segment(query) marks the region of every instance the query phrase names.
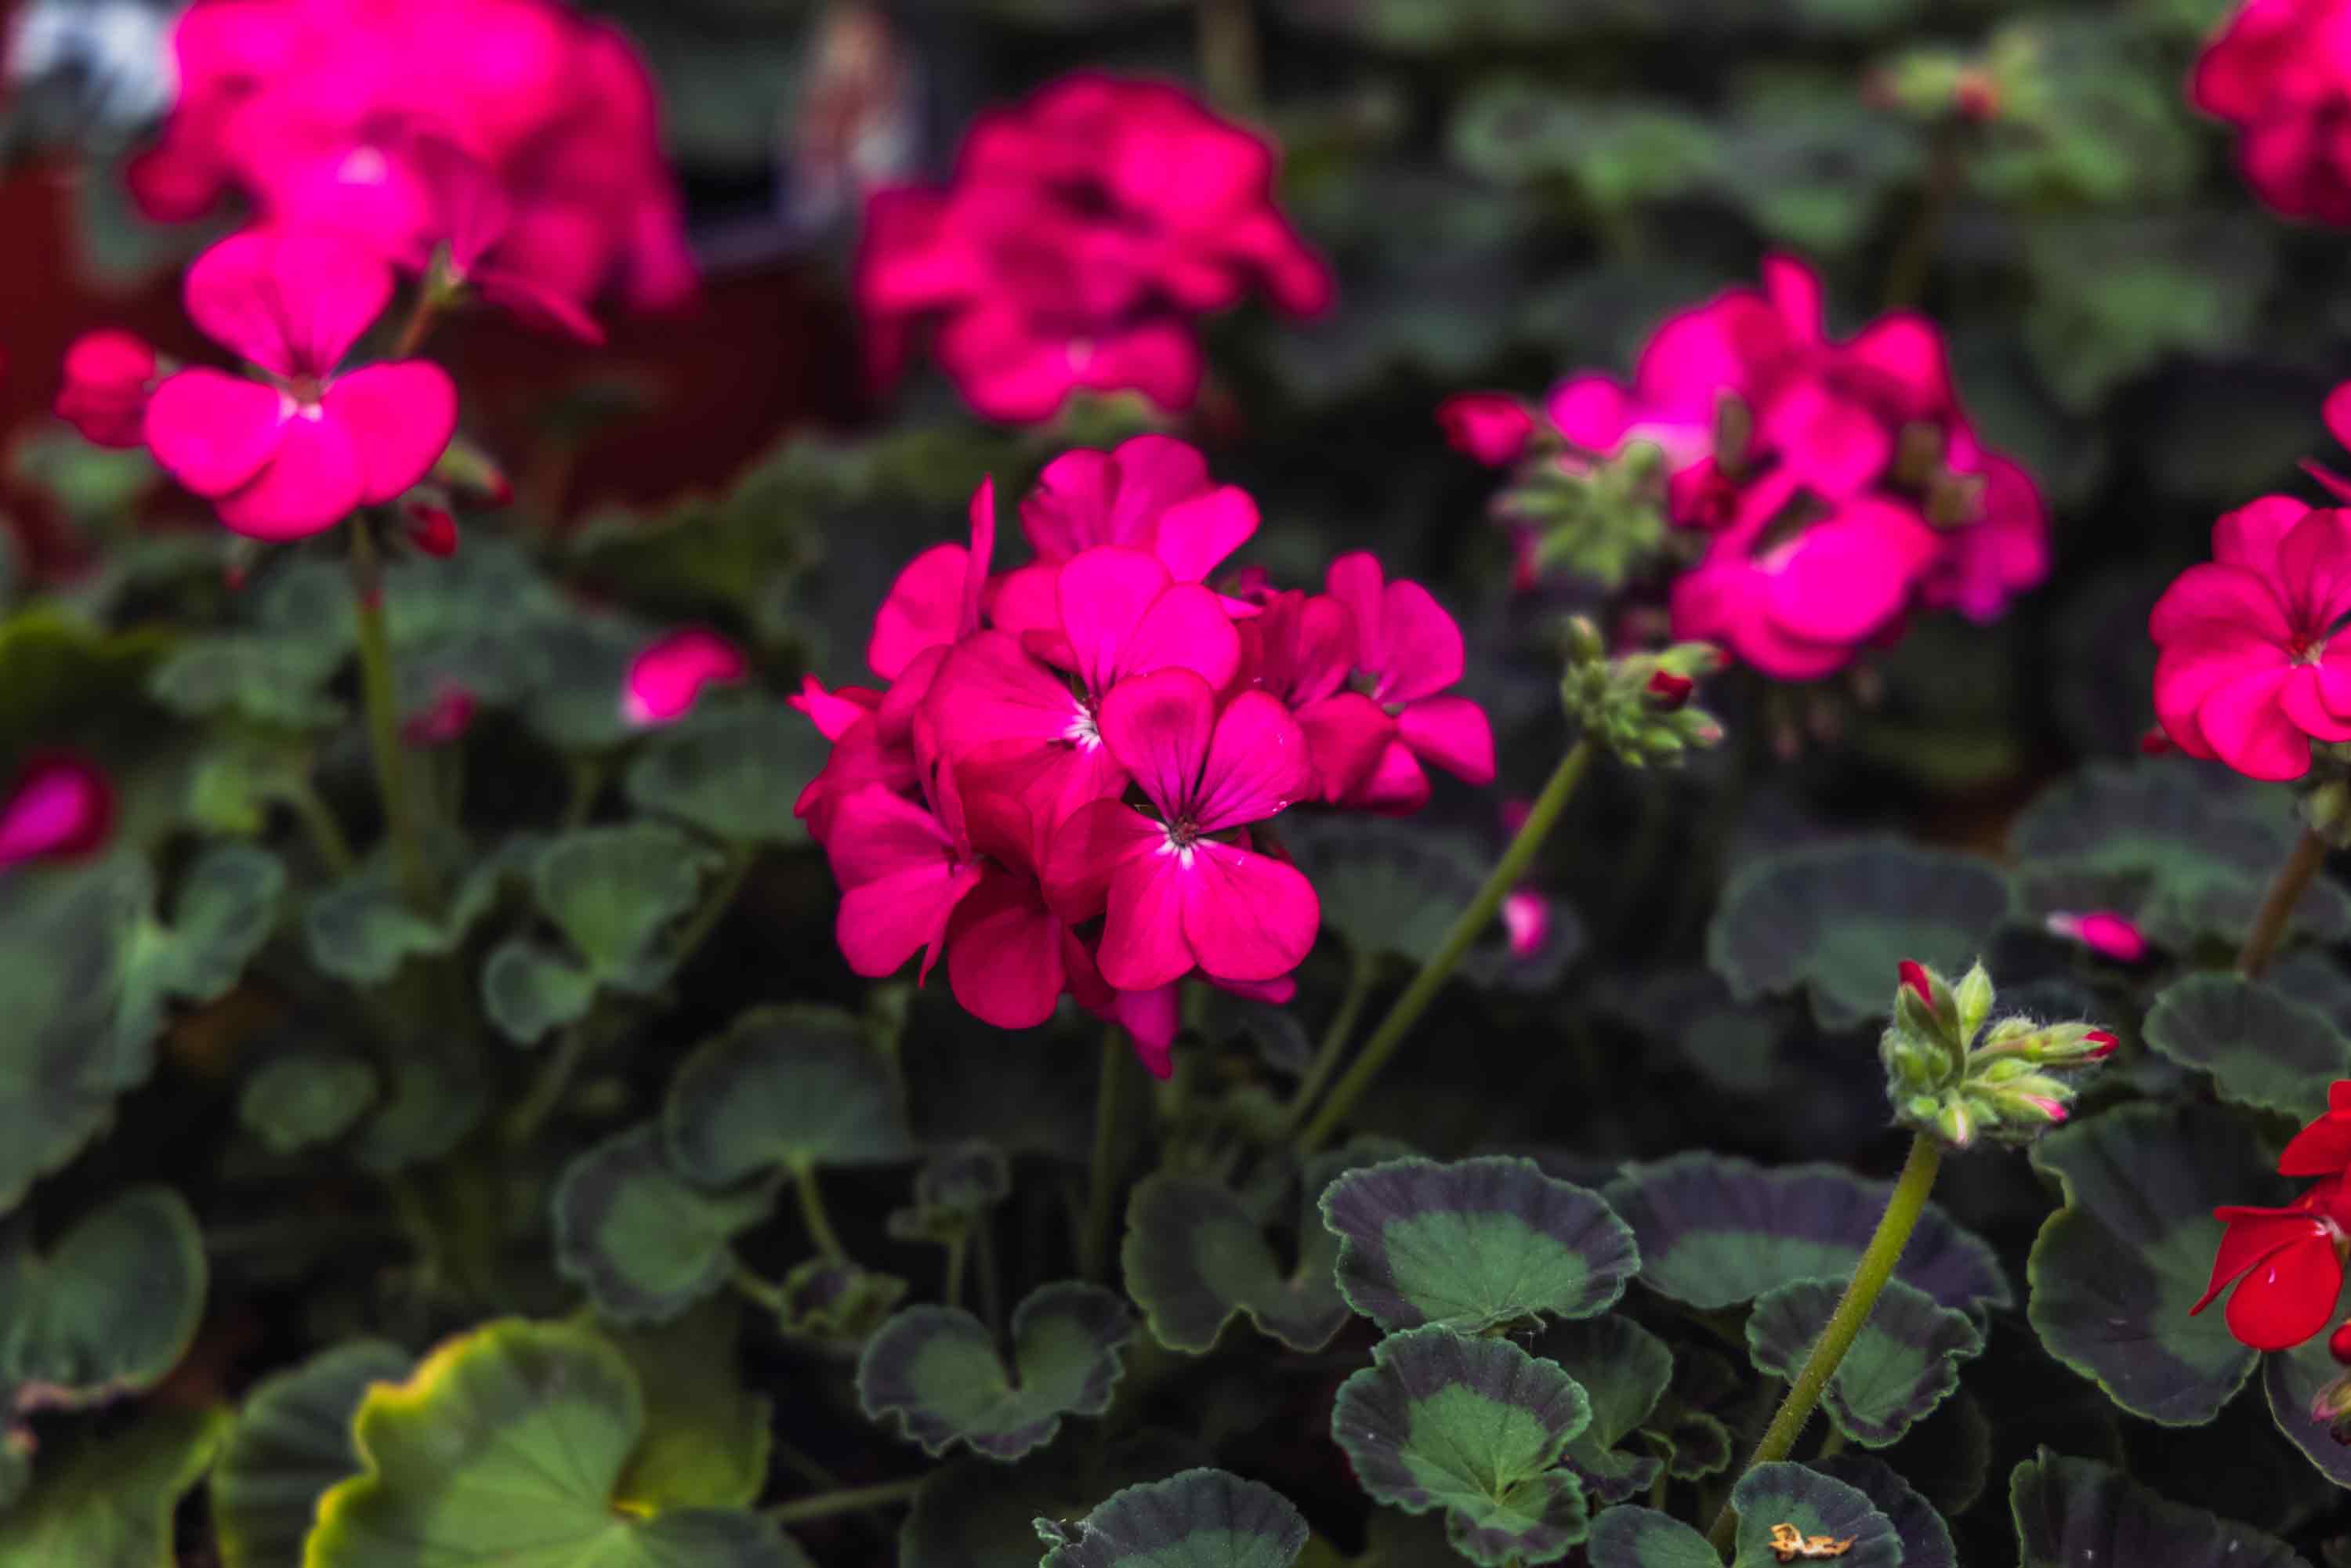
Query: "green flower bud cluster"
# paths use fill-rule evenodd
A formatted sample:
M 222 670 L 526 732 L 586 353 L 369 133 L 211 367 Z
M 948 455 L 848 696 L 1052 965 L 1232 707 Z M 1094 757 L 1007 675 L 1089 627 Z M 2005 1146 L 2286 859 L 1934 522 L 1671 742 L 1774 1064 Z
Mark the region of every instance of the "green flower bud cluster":
M 1561 570 L 1591 580 L 1612 591 L 1662 551 L 1667 536 L 1665 468 L 1662 450 L 1653 443 L 1635 440 L 1613 455 L 1593 458 L 1561 452 L 1552 442 L 1541 442 L 1492 506 L 1496 516 L 1530 535 L 1529 566 L 1539 575 Z
M 1953 1149 L 1970 1147 L 1980 1139 L 2021 1144 L 2066 1120 L 2076 1090 L 2067 1075 L 2100 1061 L 2116 1047 L 2114 1034 L 2085 1022 L 2042 1023 L 2019 1014 L 1990 1021 L 1995 998 L 1991 977 L 1979 962 L 1954 986 L 1931 967 L 1905 961 L 1891 1022 L 1881 1037 L 1880 1054 L 1887 1073 L 1887 1092 L 1897 1123 L 1933 1134 Z
M 1585 616 L 1574 616 L 1566 624 L 1568 664 L 1560 687 L 1565 710 L 1588 736 L 1630 767 L 1678 764 L 1692 748 L 1712 747 L 1723 739 L 1723 728 L 1711 715 L 1691 704 L 1698 680 L 1719 669 L 1724 657 L 1713 645 L 1702 643 L 1677 643 L 1655 653 L 1609 657 L 1598 628 Z

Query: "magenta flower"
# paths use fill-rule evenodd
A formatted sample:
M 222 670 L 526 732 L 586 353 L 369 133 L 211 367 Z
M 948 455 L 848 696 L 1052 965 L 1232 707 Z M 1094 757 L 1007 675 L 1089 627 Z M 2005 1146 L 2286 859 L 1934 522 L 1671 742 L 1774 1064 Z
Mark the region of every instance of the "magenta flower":
M 1499 911 L 1510 956 L 1522 961 L 1541 954 L 1550 936 L 1553 920 L 1550 900 L 1538 891 L 1522 887 L 1506 894 Z
M 1347 685 L 1357 662 L 1358 639 L 1354 616 L 1336 596 L 1290 591 L 1270 595 L 1258 614 L 1238 624 L 1245 650 L 1244 667 L 1248 684 L 1278 698 L 1290 708 L 1307 737 L 1320 800 L 1335 803 L 1353 794 L 1375 768 L 1397 733 L 1397 721 L 1370 696 Z
M 89 853 L 107 842 L 114 819 L 114 794 L 104 775 L 91 762 L 68 753 L 37 758 L 23 768 L 0 806 L 0 869 L 37 859 L 68 858 Z
M 1474 785 L 1489 783 L 1495 773 L 1491 728 L 1482 708 L 1468 698 L 1441 695 L 1460 680 L 1466 661 L 1460 629 L 1424 587 L 1406 580 L 1388 582 L 1375 557 L 1356 551 L 1333 561 L 1326 572 L 1326 588 L 1353 615 L 1357 642 L 1353 682 L 1394 722 L 1394 733 L 1368 776 L 1358 784 L 1349 800 L 1384 811 L 1412 811 L 1426 801 L 1430 789 L 1421 764 L 1436 765 Z
M 389 502 L 426 475 L 454 434 L 457 395 L 446 373 L 427 361 L 405 361 L 338 373 L 343 357 L 389 302 L 394 283 L 388 267 L 336 241 L 316 236 L 247 231 L 214 246 L 190 265 L 185 280 L 185 308 L 208 336 L 245 356 L 266 379 L 256 381 L 203 368 L 183 370 L 156 386 L 146 410 L 145 435 L 158 463 L 189 489 L 213 500 L 224 523 L 235 531 L 270 541 L 296 538 L 333 527 L 359 506 Z
M 2199 57 L 2189 80 L 2189 99 L 2195 108 L 2239 129 L 2239 167 L 2258 198 L 2283 216 L 2334 225 L 2351 225 L 2351 145 L 2343 135 L 2344 116 L 2351 110 L 2351 34 L 2343 0 L 2251 0 L 2237 10 Z
M 1254 534 L 1259 522 L 1256 503 L 1237 486 L 1212 485 L 1205 457 L 1190 444 L 1159 434 L 1131 437 L 1109 454 L 1085 448 L 1064 453 L 1047 465 L 1019 507 L 1023 532 L 1040 561 L 1057 564 L 1095 546 L 1120 545 L 1155 554 L 1176 582 L 1200 582 Z
M 2190 757 L 2219 759 L 2249 777 L 2274 781 L 2299 778 L 2310 768 L 2310 743 L 2351 740 L 2351 640 L 2330 640 L 2335 624 L 2351 611 L 2351 513 L 2311 507 L 2291 497 L 2267 496 L 2225 516 L 2214 526 L 2214 562 L 2189 568 L 2166 591 L 2150 615 L 2149 631 L 2159 650 L 2155 677 L 2156 714 L 2171 740 Z
M 2053 912 L 2046 917 L 2045 926 L 2053 935 L 2077 942 L 2099 955 L 2125 964 L 2137 964 L 2147 956 L 2147 942 L 2136 925 L 2116 912 L 2102 910 L 2085 913 Z
M 1536 422 L 1521 400 L 1503 392 L 1470 392 L 1447 398 L 1437 406 L 1437 418 L 1450 445 L 1486 466 L 1504 467 L 1517 461 L 1536 434 Z
M 1156 819 L 1114 800 L 1097 800 L 1071 815 L 1054 835 L 1046 877 L 1047 899 L 1071 923 L 1105 915 L 1099 957 L 1102 977 L 1121 990 L 1144 991 L 1176 981 L 1196 967 L 1210 977 L 1242 981 L 1274 980 L 1297 966 L 1313 942 L 1320 918 L 1319 900 L 1304 876 L 1285 862 L 1219 836 L 1276 815 L 1312 789 L 1305 737 L 1281 704 L 1260 692 L 1242 692 L 1218 711 L 1215 689 L 1190 670 L 1166 669 L 1124 680 L 1102 700 L 1100 715 L 1102 738 L 1157 812 Z
M 748 664 L 739 648 L 708 628 L 689 626 L 664 634 L 636 654 L 625 673 L 621 701 L 622 715 L 631 726 L 641 727 L 670 724 L 683 717 L 693 708 L 706 685 L 740 681 L 748 674 Z
M 895 681 L 927 653 L 946 650 L 979 629 L 982 606 L 994 547 L 995 496 L 992 477 L 984 479 L 968 504 L 969 545 L 940 544 L 922 552 L 901 571 L 877 613 L 867 652 L 868 664 L 883 680 Z
M 128 450 L 144 445 L 144 411 L 160 371 L 154 348 L 131 333 L 109 329 L 84 334 L 68 347 L 63 365 L 63 383 L 54 411 L 95 445 Z

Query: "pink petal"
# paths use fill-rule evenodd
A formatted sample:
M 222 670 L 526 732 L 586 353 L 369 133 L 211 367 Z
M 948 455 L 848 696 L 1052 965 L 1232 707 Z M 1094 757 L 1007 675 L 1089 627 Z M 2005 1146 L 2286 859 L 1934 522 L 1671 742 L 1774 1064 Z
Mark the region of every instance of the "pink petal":
M 970 537 L 956 634 L 958 639 L 979 630 L 983 601 L 987 589 L 996 534 L 996 495 L 991 476 L 984 477 L 967 505 Z
M 1410 749 L 1398 738 L 1384 746 L 1369 774 L 1340 803 L 1343 806 L 1374 811 L 1385 815 L 1409 815 L 1426 804 L 1430 795 L 1429 780 Z
M 1801 344 L 1818 344 L 1823 338 L 1823 292 L 1819 277 L 1807 264 L 1793 256 L 1774 253 L 1764 257 L 1760 267 L 1763 292 L 1791 341 Z
M 2286 534 L 2312 510 L 2308 504 L 2290 496 L 2263 496 L 2221 517 L 2215 524 L 2213 534 L 2215 560 L 2223 565 L 2242 567 L 2268 579 L 2275 574 L 2277 549 Z
M 1146 547 L 1156 538 L 1158 519 L 1169 507 L 1210 489 L 1207 462 L 1196 447 L 1171 437 L 1148 434 L 1131 438 L 1108 454 L 1084 449 L 1064 454 L 1047 465 L 1020 507 L 1024 531 L 1041 559 L 1062 559 L 1101 544 L 1123 544 Z
M 1122 681 L 1102 698 L 1097 710 L 1097 723 L 1103 743 L 1169 821 L 1187 815 L 1199 795 L 1203 764 L 1208 757 L 1216 726 L 1216 698 L 1207 682 L 1188 669 L 1165 669 Z M 1303 761 L 1302 736 L 1297 736 L 1297 761 Z
M 1121 990 L 1145 991 L 1176 981 L 1196 966 L 1186 934 L 1189 885 L 1196 872 L 1186 870 L 1179 854 L 1165 847 L 1124 859 L 1111 874 L 1106 894 L 1106 917 L 1097 958 L 1103 978 Z M 1195 845 L 1194 868 L 1202 863 L 1197 853 L 1208 845 Z
M 99 847 L 110 834 L 114 814 L 113 793 L 103 774 L 93 765 L 78 758 L 60 756 L 33 762 L 22 771 L 0 809 L 0 868 L 39 857 L 79 855 Z
M 362 477 L 361 500 L 373 505 L 389 501 L 423 478 L 443 454 L 455 432 L 457 408 L 455 385 L 439 366 L 421 360 L 371 366 L 332 381 L 320 400 L 327 416 L 342 425 L 359 456 Z
M 2283 668 L 2256 671 L 2226 683 L 2206 697 L 2196 712 L 2201 736 L 2224 763 L 2253 779 L 2280 781 L 2299 778 L 2309 769 L 2310 757 L 2309 738 L 2286 717 L 2278 696 L 2291 671 Z
M 867 978 L 893 975 L 919 949 L 925 956 L 916 978 L 924 980 L 936 961 L 956 907 L 980 880 L 979 865 L 941 861 L 914 866 L 844 891 L 836 923 L 837 941 L 852 971 Z
M 872 714 L 880 700 L 880 694 L 868 688 L 843 686 L 828 693 L 813 674 L 803 675 L 802 691 L 786 699 L 789 706 L 806 716 L 827 740 L 839 741 L 855 723 Z
M 941 666 L 926 704 L 935 715 L 939 743 L 947 754 L 956 758 L 994 741 L 1017 738 L 1038 744 L 1071 742 L 1092 730 L 1091 717 L 1062 679 L 1025 652 L 1019 641 L 1004 632 L 985 631 L 955 645 Z
M 925 549 L 902 569 L 876 615 L 867 651 L 868 665 L 884 680 L 895 680 L 923 651 L 955 643 L 963 614 L 969 553 L 963 545 L 943 544 Z
M 986 618 L 991 626 L 1019 637 L 1033 631 L 1062 639 L 1058 596 L 1059 566 L 1040 560 L 995 577 L 988 585 L 985 605 Z
M 1636 416 L 1629 391 L 1613 377 L 1592 372 L 1567 379 L 1554 386 L 1545 400 L 1545 415 L 1571 444 L 1604 455 L 1614 454 Z
M 378 256 L 340 239 L 321 235 L 247 230 L 220 242 L 191 262 L 183 282 L 188 315 L 206 335 L 280 377 L 325 379 L 390 301 L 395 285 L 390 266 Z
M 1056 588 L 1061 622 L 1074 655 L 1077 671 L 1089 692 L 1105 693 L 1126 668 L 1127 644 L 1144 614 L 1172 582 L 1165 568 L 1153 556 L 1127 547 L 1098 547 L 1083 551 L 1062 566 Z
M 2323 404 L 2322 414 L 2325 426 L 2340 445 L 2351 446 L 2351 381 L 2337 385 L 2329 392 Z
M 2165 646 L 2158 658 L 2154 685 L 2154 699 L 2158 716 L 2167 735 L 2189 756 L 2210 760 L 2215 755 L 2205 740 L 2196 714 L 2210 693 L 2243 675 L 2266 669 L 2283 669 L 2290 662 L 2283 649 L 2250 633 L 2213 634 Z
M 1049 905 L 1066 925 L 1076 925 L 1103 912 L 1112 878 L 1130 860 L 1154 854 L 1166 842 L 1166 828 L 1116 800 L 1102 799 L 1080 807 L 1064 819 L 1053 837 L 1047 861 L 1044 889 Z
M 1041 1024 L 1050 1017 L 1067 981 L 1061 956 L 1061 926 L 1048 910 L 1033 883 L 991 869 L 956 906 L 948 927 L 947 960 L 950 987 L 959 1004 L 981 1020 L 1002 1029 L 1024 1029 Z
M 1364 669 L 1379 669 L 1385 648 L 1383 622 L 1384 572 L 1377 559 L 1369 552 L 1358 551 L 1340 555 L 1326 568 L 1325 591 L 1345 607 L 1353 621 L 1357 638 L 1356 664 Z
M 1437 766 L 1473 785 L 1490 784 L 1495 773 L 1494 744 L 1490 726 L 1482 707 L 1467 698 L 1439 696 L 1406 704 L 1395 716 L 1401 739 L 1419 759 Z
M 1532 957 L 1542 950 L 1550 933 L 1552 923 L 1550 901 L 1539 893 L 1520 888 L 1506 895 L 1499 911 L 1510 956 L 1522 960 Z
M 1314 793 L 1315 775 L 1307 737 L 1282 703 L 1262 692 L 1248 691 L 1234 697 L 1217 718 L 1189 817 L 1200 832 L 1211 833 L 1265 820 Z
M 1241 981 L 1269 981 L 1295 968 L 1312 946 L 1320 921 L 1320 902 L 1309 880 L 1295 868 L 1272 857 L 1204 839 L 1193 845 L 1189 871 L 1174 878 L 1180 891 L 1184 937 L 1202 970 L 1212 977 Z M 1103 971 L 1117 982 L 1107 960 Z
M 1365 638 L 1366 653 L 1358 658 L 1364 667 L 1377 671 L 1381 676 L 1374 696 L 1387 704 L 1409 703 L 1441 691 L 1459 681 L 1465 664 L 1462 634 L 1454 620 L 1422 585 L 1404 579 L 1388 582 L 1383 597 L 1376 652 L 1370 652 L 1371 639 Z
M 63 365 L 63 382 L 55 410 L 94 444 L 128 449 L 142 444 L 144 417 L 151 385 L 157 374 L 157 359 L 153 347 L 131 333 L 110 329 L 85 333 L 68 347 Z
M 747 659 L 732 643 L 706 628 L 686 627 L 663 635 L 632 657 L 623 680 L 622 706 L 628 723 L 640 727 L 674 722 L 692 709 L 705 684 L 738 681 L 749 672 Z
M 304 537 L 335 526 L 360 505 L 364 492 L 360 455 L 344 426 L 332 419 L 298 413 L 283 423 L 276 451 L 250 482 L 214 501 L 221 520 L 234 531 L 262 539 L 279 541 Z
M 1489 468 L 1515 463 L 1535 434 L 1535 421 L 1521 400 L 1502 392 L 1471 392 L 1452 396 L 1439 403 L 1435 415 L 1450 445 Z
M 168 377 L 156 389 L 146 407 L 145 439 L 160 465 L 191 491 L 208 497 L 222 496 L 251 481 L 277 450 L 290 412 L 289 399 L 275 388 L 209 369 L 193 369 Z
M 1172 1045 L 1180 1022 L 1179 987 L 1174 983 L 1144 991 L 1113 991 L 1111 1009 L 1113 1019 L 1127 1030 L 1138 1059 L 1153 1076 L 1164 1082 L 1172 1076 Z
M 1358 790 L 1399 733 L 1398 722 L 1361 693 L 1341 692 L 1297 709 L 1295 716 L 1306 736 L 1322 800 L 1334 803 Z
M 1295 706 L 1311 703 L 1338 692 L 1355 662 L 1357 641 L 1353 619 L 1345 606 L 1331 595 L 1290 591 L 1276 594 L 1240 628 L 1250 681 Z
M 2351 609 L 2351 520 L 2342 510 L 2314 508 L 2284 535 L 2279 542 L 2276 569 L 2296 631 L 2309 636 L 2322 633 Z
M 1785 453 L 1792 468 L 1824 497 L 1836 500 L 1860 493 L 1878 477 L 1893 455 L 1893 434 L 1865 405 L 1834 392 L 1817 382 L 1803 382 L 1789 388 L 1761 410 L 1757 431 L 1766 444 Z
M 1226 486 L 1171 505 L 1157 519 L 1155 552 L 1176 581 L 1200 583 L 1258 530 L 1259 517 L 1256 502 L 1236 486 Z
M 1764 561 L 1769 577 L 1767 601 L 1772 621 L 1790 632 L 1816 643 L 1857 643 L 1875 634 L 1904 610 L 1917 579 L 1938 549 L 1937 535 L 1904 507 L 1865 499 L 1803 531 L 1782 556 Z
M 2321 669 L 2316 665 L 2298 664 L 2293 666 L 2278 694 L 2279 705 L 2288 719 L 2313 738 L 2331 743 L 2351 740 L 2351 720 L 2335 716 L 2324 700 Z

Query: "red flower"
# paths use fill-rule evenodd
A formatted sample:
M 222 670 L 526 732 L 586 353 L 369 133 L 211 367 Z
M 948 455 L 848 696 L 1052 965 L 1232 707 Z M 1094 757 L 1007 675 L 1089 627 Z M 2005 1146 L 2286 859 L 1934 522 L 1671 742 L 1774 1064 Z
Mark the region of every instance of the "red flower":
M 2225 1312 L 2228 1328 L 2240 1342 L 2262 1352 L 2293 1349 L 2325 1329 L 2342 1289 L 2346 1221 L 2351 1221 L 2351 1177 L 2340 1172 L 2324 1179 L 2286 1207 L 2221 1207 L 2213 1213 L 2227 1225 L 2207 1291 L 2189 1311 L 2198 1313 L 2232 1285 L 2236 1286 Z

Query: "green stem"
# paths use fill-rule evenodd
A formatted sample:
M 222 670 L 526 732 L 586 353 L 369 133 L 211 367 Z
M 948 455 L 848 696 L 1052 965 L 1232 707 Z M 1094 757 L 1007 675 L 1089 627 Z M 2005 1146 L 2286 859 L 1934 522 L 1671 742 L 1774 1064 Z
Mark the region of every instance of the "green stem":
M 835 1263 L 848 1262 L 848 1255 L 832 1225 L 825 1207 L 813 1166 L 796 1162 L 791 1170 L 796 1197 L 804 1224 L 811 1239 L 827 1260 Z
M 284 798 L 301 824 L 319 859 L 336 877 L 347 876 L 355 869 L 356 861 L 340 824 L 329 807 L 307 779 L 298 781 Z
M 419 912 L 429 911 L 434 903 L 434 892 L 400 741 L 394 676 L 382 603 L 381 573 L 372 538 L 363 519 L 353 519 L 348 528 L 363 703 L 388 835 L 392 842 L 402 895 Z
M 1297 1139 L 1300 1155 L 1311 1155 L 1327 1143 L 1402 1043 L 1424 1009 L 1432 1002 L 1468 949 L 1490 924 L 1505 897 L 1521 880 L 1568 803 L 1590 762 L 1593 747 L 1589 737 L 1579 738 L 1562 759 L 1472 902 L 1453 923 L 1439 946 L 1394 1004 L 1356 1060 Z
M 1882 1290 L 1892 1276 L 1923 1212 L 1940 1164 L 1941 1145 L 1930 1134 L 1915 1134 L 1906 1162 L 1879 1221 L 1833 1315 L 1804 1362 L 1740 1475 L 1787 1458 L 1829 1381 L 1866 1323 Z M 1738 1520 L 1734 1507 L 1727 1500 L 1713 1521 L 1708 1539 L 1719 1552 L 1727 1552 L 1735 1540 Z
M 1349 985 L 1306 1072 L 1293 1093 L 1285 1124 L 1286 1131 L 1294 1132 L 1338 1066 L 1377 979 L 1378 967 L 1376 955 L 1360 952 L 1354 959 Z
M 1132 1054 L 1124 1030 L 1113 1024 L 1105 1030 L 1101 1056 L 1088 1205 L 1080 1239 L 1081 1278 L 1090 1281 L 1103 1281 L 1109 1277 L 1110 1247 L 1117 1178 L 1119 1112 L 1123 1083 L 1123 1064 Z
M 1197 57 L 1204 87 L 1211 102 L 1227 113 L 1247 120 L 1260 113 L 1260 63 L 1257 35 L 1249 0 L 1196 0 Z
M 1925 292 L 1938 240 L 1950 210 L 1957 202 L 1965 171 L 1965 125 L 1952 120 L 1938 127 L 1933 137 L 1925 188 L 1919 206 L 1889 263 L 1885 290 L 1885 308 L 1890 310 L 1915 308 Z
M 966 1261 L 969 1247 L 968 1235 L 958 1235 L 946 1244 L 943 1296 L 944 1303 L 952 1308 L 960 1306 Z
M 2292 914 L 2325 861 L 2328 848 L 2326 841 L 2306 827 L 2272 883 L 2235 964 L 2237 974 L 2250 980 L 2262 974 L 2291 920 Z
M 983 1214 L 976 1220 L 973 1245 L 976 1259 L 982 1317 L 988 1326 L 993 1342 L 1002 1343 L 1004 1327 L 999 1271 L 992 1215 Z
M 783 1291 L 779 1286 L 758 1275 L 738 1260 L 731 1270 L 730 1282 L 737 1291 L 772 1315 L 780 1314 L 784 1304 Z
M 919 1490 L 925 1479 L 918 1477 L 864 1487 L 828 1492 L 772 1506 L 765 1511 L 768 1518 L 780 1524 L 803 1522 L 910 1501 Z
M 672 968 L 682 967 L 715 929 L 739 892 L 754 862 L 755 852 L 740 845 L 729 851 L 729 860 L 688 925 L 682 929 L 673 951 Z
M 589 1040 L 585 1019 L 566 1027 L 503 1129 L 506 1143 L 514 1145 L 527 1144 L 559 1104 L 587 1052 Z
M 568 833 L 587 824 L 609 772 L 609 763 L 600 756 L 572 758 L 569 767 L 569 791 L 559 823 L 559 831 Z
M 1833 1458 L 1844 1450 L 1846 1441 L 1843 1428 L 1833 1426 L 1825 1435 L 1814 1458 L 1819 1460 Z

